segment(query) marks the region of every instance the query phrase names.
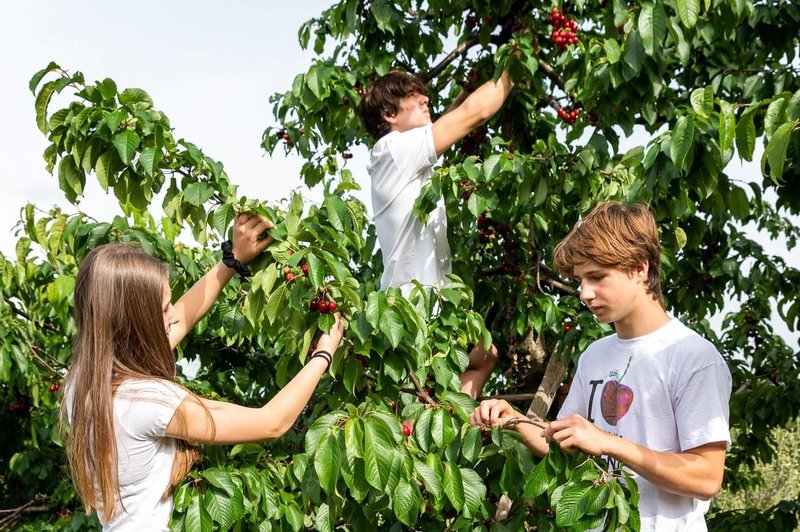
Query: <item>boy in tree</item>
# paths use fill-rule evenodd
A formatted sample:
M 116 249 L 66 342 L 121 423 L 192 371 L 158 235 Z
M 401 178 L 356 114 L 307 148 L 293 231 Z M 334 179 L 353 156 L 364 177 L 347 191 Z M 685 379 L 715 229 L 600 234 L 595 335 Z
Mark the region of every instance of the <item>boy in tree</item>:
M 374 222 L 383 257 L 384 271 L 381 280 L 381 288 L 398 287 L 407 296 L 413 288 L 411 281 L 415 279 L 424 285 L 438 287 L 444 285 L 451 270 L 450 250 L 447 238 L 447 223 L 444 203 L 441 199 L 425 223 L 413 215 L 413 206 L 422 189 L 431 179 L 433 166 L 440 155 L 478 126 L 493 116 L 503 104 L 513 85 L 506 72 L 497 81 L 489 80 L 467 97 L 460 104 L 432 122 L 425 83 L 413 74 L 394 71 L 382 77 L 369 87 L 361 101 L 359 112 L 364 127 L 375 140 L 368 169 L 370 175 Z M 479 342 L 470 352 L 468 369 L 461 375 L 462 391 L 476 398 L 489 376 L 497 360 L 497 351 L 493 345 L 488 352 Z
M 634 473 L 640 492 L 640 514 L 643 531 L 706 530 L 704 515 L 711 499 L 721 488 L 725 455 L 730 442 L 728 422 L 731 378 L 727 365 L 713 345 L 666 313 L 660 285 L 660 246 L 657 226 L 651 212 L 644 206 L 607 202 L 596 207 L 586 218 L 578 223 L 554 251 L 554 263 L 560 271 L 570 274 L 580 283 L 580 298 L 601 322 L 614 324 L 616 333 L 594 342 L 582 353 L 567 397 L 556 419 L 543 431 L 529 424 L 508 423 L 523 435 L 526 445 L 538 456 L 546 455 L 549 441 L 555 441 L 565 450 L 578 450 L 622 464 Z M 503 425 L 516 418 L 526 418 L 504 401 L 486 400 L 472 414 L 472 423 L 480 425 Z

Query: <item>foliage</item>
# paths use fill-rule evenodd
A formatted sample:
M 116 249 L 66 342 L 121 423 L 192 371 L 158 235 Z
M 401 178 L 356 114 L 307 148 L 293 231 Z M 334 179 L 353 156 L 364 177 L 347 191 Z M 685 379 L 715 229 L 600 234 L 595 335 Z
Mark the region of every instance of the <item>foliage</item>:
M 799 212 L 800 88 L 797 63 L 800 7 L 787 1 L 681 0 L 578 2 L 557 6 L 577 24 L 578 43 L 563 45 L 551 41 L 551 3 L 515 1 L 401 2 L 344 0 L 301 27 L 298 38 L 319 55 L 307 72 L 298 75 L 289 91 L 272 97 L 277 125 L 264 131 L 264 148 L 294 150 L 306 159 L 301 175 L 308 185 L 325 187 L 325 200 L 318 206 L 297 196 L 271 204 L 240 197 L 222 164 L 185 139 L 173 139 L 168 118 L 142 89 L 119 89 L 111 79 L 90 83 L 52 63 L 32 78 L 37 124 L 49 141 L 44 160 L 68 200 L 78 205 L 91 177 L 118 199 L 122 214 L 109 222 L 28 205 L 22 212 L 15 258 L 1 257 L 0 386 L 5 430 L 0 438 L 0 500 L 10 522 L 26 529 L 88 527 L 67 480 L 55 418 L 59 384 L 69 362 L 72 294 L 77 265 L 91 248 L 109 241 L 134 241 L 169 264 L 177 297 L 219 258 L 214 248 L 239 210 L 263 212 L 280 222 L 272 245 L 249 280 L 233 280 L 213 309 L 179 350 L 179 356 L 200 361 L 200 371 L 188 384 L 199 393 L 251 405 L 263 404 L 301 366 L 315 334 L 330 324 L 331 316 L 308 308 L 314 296 L 337 302 L 349 321 L 345 344 L 311 404 L 292 432 L 274 444 L 205 449 L 205 460 L 175 494 L 174 530 L 334 528 L 346 522 L 353 528 L 519 529 L 523 522 L 543 528 L 594 521 L 577 510 L 606 499 L 594 523 L 636 525 L 636 492 L 624 476 L 605 479 L 590 460 L 554 453 L 537 463 L 513 435 L 495 428 L 489 439 L 465 421 L 475 402 L 457 391 L 470 344 L 493 341 L 503 353 L 497 378 L 486 387 L 487 395 L 535 391 L 552 359 L 571 365 L 589 342 L 607 333 L 579 304 L 574 287 L 547 266 L 554 246 L 581 215 L 605 198 L 649 202 L 662 229 L 665 292 L 671 311 L 714 342 L 729 362 L 734 378 L 730 420 L 737 436 L 729 453 L 725 487 L 735 492 L 757 482 L 744 466 L 774 458 L 770 429 L 797 417 L 800 400 L 797 357 L 768 322 L 774 305 L 790 331 L 800 327 L 799 273 L 742 231 L 748 224 L 795 247 L 799 231 L 785 214 Z M 518 86 L 496 118 L 448 152 L 415 208 L 422 218 L 439 197 L 446 199 L 455 275 L 441 291 L 419 288 L 407 299 L 395 290 L 375 291 L 382 266 L 365 206 L 350 194 L 359 186 L 338 156 L 366 138 L 354 115 L 360 92 L 373 78 L 394 68 L 416 71 L 428 81 L 435 112 L 444 111 L 459 93 L 508 69 Z M 725 168 L 736 158 L 752 161 L 758 143 L 765 143 L 761 178 L 743 184 L 730 178 Z M 646 145 L 621 152 L 619 138 L 642 130 L 652 135 Z M 796 502 L 776 505 L 775 527 L 797 518 Z M 515 501 L 506 520 L 492 519 L 501 493 Z M 754 517 L 747 511 L 718 517 L 721 528 Z M 730 308 L 720 330 L 710 330 L 708 317 Z M 52 95 L 68 91 L 68 106 L 50 110 Z M 399 423 L 414 418 L 414 433 L 406 438 Z M 162 193 L 163 217 L 151 203 Z M 46 513 L 28 511 L 36 500 Z M 195 242 L 178 237 L 186 228 Z

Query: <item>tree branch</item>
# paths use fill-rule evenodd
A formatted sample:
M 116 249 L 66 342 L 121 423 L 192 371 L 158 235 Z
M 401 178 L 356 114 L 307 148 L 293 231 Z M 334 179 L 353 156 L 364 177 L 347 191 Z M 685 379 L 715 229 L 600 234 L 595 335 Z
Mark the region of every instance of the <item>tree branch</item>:
M 416 377 L 408 361 L 403 359 L 407 369 L 407 373 L 415 388 L 417 396 L 424 402 L 430 405 L 434 405 L 436 404 Z
M 447 66 L 460 56 L 464 55 L 472 47 L 479 43 L 479 38 L 476 36 L 472 36 L 452 50 L 452 51 L 428 72 L 420 75 L 421 78 L 427 82 L 439 75 Z
M 41 348 L 34 344 L 30 344 L 31 351 L 31 355 L 34 360 L 47 369 L 56 376 L 60 378 L 63 374 L 54 368 L 38 355 L 37 352 L 43 355 L 47 356 L 46 352 Z M 67 366 L 62 365 L 63 368 Z
M 504 394 L 492 396 L 479 396 L 476 400 L 481 401 L 491 399 L 504 400 L 510 402 L 517 402 L 530 401 L 537 395 L 533 393 L 521 393 L 519 394 Z
M 11 302 L 7 302 L 13 313 L 35 324 L 37 323 L 32 319 L 30 315 L 24 311 L 14 306 Z M 52 324 L 48 322 L 42 322 L 41 324 L 44 328 L 54 332 L 58 332 L 58 328 Z

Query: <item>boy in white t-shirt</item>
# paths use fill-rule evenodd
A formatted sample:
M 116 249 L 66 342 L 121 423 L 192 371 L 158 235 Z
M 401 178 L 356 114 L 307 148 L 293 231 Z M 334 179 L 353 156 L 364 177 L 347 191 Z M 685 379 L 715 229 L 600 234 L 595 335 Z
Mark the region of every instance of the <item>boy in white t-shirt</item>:
M 370 175 L 374 223 L 383 256 L 384 270 L 381 280 L 381 288 L 398 287 L 407 296 L 413 288 L 412 279 L 428 286 L 443 286 L 451 272 L 450 248 L 447 239 L 447 224 L 445 206 L 442 199 L 424 223 L 413 215 L 413 206 L 423 187 L 430 181 L 433 166 L 440 155 L 497 112 L 514 86 L 505 72 L 496 82 L 491 80 L 480 86 L 459 105 L 432 122 L 424 82 L 412 74 L 394 71 L 380 78 L 368 88 L 361 101 L 359 112 L 364 127 L 375 140 L 368 169 Z M 493 345 L 487 352 L 479 343 L 471 350 L 469 366 L 461 377 L 463 391 L 476 398 L 493 369 L 498 353 Z
M 576 449 L 620 463 L 633 472 L 640 491 L 639 507 L 643 531 L 706 531 L 705 515 L 711 498 L 719 491 L 723 476 L 725 455 L 730 443 L 728 420 L 731 378 L 727 365 L 713 345 L 666 313 L 660 285 L 660 247 L 657 227 L 651 212 L 645 206 L 605 202 L 584 218 L 554 250 L 555 267 L 580 281 L 580 298 L 602 323 L 612 323 L 617 333 L 593 342 L 581 356 L 568 395 L 557 417 L 544 431 L 526 423 L 514 427 L 524 436 L 526 445 L 538 456 L 546 455 L 549 442 L 554 440 L 565 450 Z M 504 401 L 490 400 L 482 402 L 472 415 L 472 422 L 479 425 L 503 425 L 512 418 L 525 418 Z

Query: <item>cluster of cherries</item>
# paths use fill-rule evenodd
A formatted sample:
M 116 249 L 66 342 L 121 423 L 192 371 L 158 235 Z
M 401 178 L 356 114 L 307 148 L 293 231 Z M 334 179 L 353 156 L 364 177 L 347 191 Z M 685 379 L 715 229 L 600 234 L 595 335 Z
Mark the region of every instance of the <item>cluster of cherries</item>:
M 580 109 L 576 108 L 568 111 L 563 108 L 558 108 L 557 111 L 558 116 L 565 122 L 571 125 L 575 123 L 580 114 Z
M 558 48 L 562 50 L 566 49 L 569 45 L 578 43 L 579 39 L 575 33 L 577 29 L 577 23 L 572 19 L 567 19 L 558 9 L 554 7 L 549 20 L 550 24 L 555 27 L 551 34 L 551 38 Z
M 279 140 L 283 140 L 288 148 L 292 147 L 293 144 L 291 140 L 290 136 L 285 128 L 281 128 L 276 134 L 276 136 Z
M 295 277 L 296 277 L 290 266 L 285 266 L 283 269 L 284 278 L 286 282 L 290 282 L 294 281 Z M 303 275 L 308 276 L 308 265 L 304 263 L 300 267 Z
M 338 307 L 337 303 L 333 300 L 329 301 L 326 300 L 323 295 L 317 295 L 310 301 L 309 305 L 309 309 L 313 312 L 317 312 L 321 313 L 332 312 L 336 311 Z
M 347 151 L 343 152 L 342 153 L 342 158 L 346 160 L 351 159 L 353 156 L 353 154 Z
M 489 242 L 498 235 L 507 240 L 510 233 L 510 227 L 506 224 L 495 224 L 492 220 L 488 218 L 486 214 L 482 213 L 477 220 L 477 227 L 479 231 L 478 238 L 481 243 L 487 243 Z M 513 249 L 506 249 L 506 251 L 513 251 Z M 505 241 L 504 243 L 504 249 L 506 248 Z

